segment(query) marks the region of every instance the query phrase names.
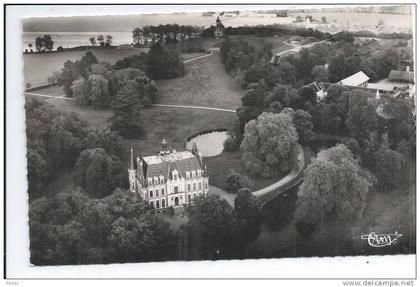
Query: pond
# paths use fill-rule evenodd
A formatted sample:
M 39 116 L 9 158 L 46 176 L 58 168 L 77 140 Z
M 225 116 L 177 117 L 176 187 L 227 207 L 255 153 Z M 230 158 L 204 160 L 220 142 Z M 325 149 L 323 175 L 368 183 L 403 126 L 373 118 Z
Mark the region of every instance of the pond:
M 196 136 L 192 138 L 188 141 L 186 146 L 188 150 L 191 150 L 194 142 L 196 143 L 198 150 L 202 153 L 203 157 L 210 157 L 218 155 L 223 152 L 223 142 L 227 139 L 228 135 L 228 131 L 215 131 Z

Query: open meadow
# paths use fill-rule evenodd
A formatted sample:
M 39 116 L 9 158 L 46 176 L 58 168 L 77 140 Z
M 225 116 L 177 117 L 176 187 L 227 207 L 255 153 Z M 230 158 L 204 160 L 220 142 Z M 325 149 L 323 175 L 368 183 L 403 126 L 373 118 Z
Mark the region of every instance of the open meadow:
M 158 89 L 158 103 L 165 104 L 169 104 L 190 105 L 229 109 L 235 109 L 240 106 L 242 93 L 234 80 L 225 71 L 218 54 L 212 54 L 212 55 L 186 63 L 186 74 L 184 77 L 167 80 L 156 80 Z

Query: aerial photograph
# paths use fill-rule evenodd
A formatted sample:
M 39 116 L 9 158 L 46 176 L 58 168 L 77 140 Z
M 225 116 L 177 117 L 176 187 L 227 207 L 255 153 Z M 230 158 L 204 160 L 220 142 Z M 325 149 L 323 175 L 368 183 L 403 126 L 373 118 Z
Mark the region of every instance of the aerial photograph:
M 255 10 L 245 5 L 236 5 L 235 11 L 219 6 L 207 6 L 208 10 L 192 12 L 179 5 L 176 13 L 141 13 L 142 7 L 118 16 L 109 8 L 109 15 L 29 17 L 23 19 L 19 36 L 22 42 L 26 133 L 26 165 L 28 212 L 30 262 L 32 266 L 75 265 L 177 261 L 227 260 L 416 254 L 416 110 L 414 12 L 413 5 L 375 5 L 308 7 L 298 5 L 285 7 L 265 5 Z

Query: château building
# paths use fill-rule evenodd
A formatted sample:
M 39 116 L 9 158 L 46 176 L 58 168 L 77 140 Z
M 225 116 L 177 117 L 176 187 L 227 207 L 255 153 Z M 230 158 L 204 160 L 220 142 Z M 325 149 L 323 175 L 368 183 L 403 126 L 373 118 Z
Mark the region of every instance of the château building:
M 217 15 L 215 30 L 214 28 L 214 37 L 218 38 L 219 37 L 223 37 L 224 33 L 224 26 L 221 22 L 221 21 Z
M 184 151 L 178 152 L 174 150 L 170 151 L 168 148 L 168 144 L 164 138 L 160 152 L 156 155 L 148 156 L 134 159 L 133 149 L 131 147 L 131 153 L 130 166 L 128 170 L 130 190 L 137 193 L 155 209 L 164 209 L 170 207 L 174 207 L 192 203 L 197 196 L 206 195 L 209 188 L 207 170 L 203 162 L 202 154 L 198 150 L 195 142 L 191 151 Z

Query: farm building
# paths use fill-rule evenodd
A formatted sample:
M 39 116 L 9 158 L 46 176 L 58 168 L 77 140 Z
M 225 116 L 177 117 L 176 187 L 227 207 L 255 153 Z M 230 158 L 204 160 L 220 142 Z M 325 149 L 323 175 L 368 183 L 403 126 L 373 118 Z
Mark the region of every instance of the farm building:
M 408 66 L 407 69 L 405 71 L 395 70 L 391 70 L 388 77 L 390 81 L 394 82 L 407 83 L 414 83 L 414 72 L 410 71 Z
M 361 71 L 358 72 L 340 81 L 340 84 L 348 86 L 359 87 L 367 87 L 369 79 L 370 79 L 366 74 Z

